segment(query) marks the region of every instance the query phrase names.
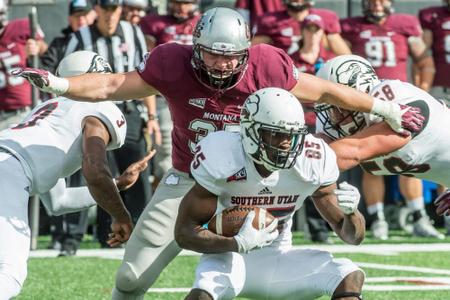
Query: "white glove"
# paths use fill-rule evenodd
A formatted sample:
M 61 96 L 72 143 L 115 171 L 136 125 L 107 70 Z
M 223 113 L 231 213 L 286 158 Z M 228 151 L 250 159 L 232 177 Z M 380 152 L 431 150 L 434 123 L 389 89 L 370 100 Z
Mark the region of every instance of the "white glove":
M 354 213 L 357 210 L 360 199 L 360 195 L 359 190 L 355 187 L 351 185 L 346 182 L 339 183 L 339 188 L 334 191 L 334 192 L 337 197 L 338 205 L 342 212 L 347 215 Z
M 269 245 L 278 237 L 279 233 L 276 229 L 278 225 L 278 219 L 275 218 L 273 222 L 268 226 L 260 230 L 255 229 L 252 224 L 253 220 L 255 217 L 255 212 L 251 211 L 247 216 L 239 232 L 234 238 L 238 245 L 238 249 L 239 253 L 247 253 L 251 250 L 258 247 L 259 248 Z
M 19 68 L 12 71 L 11 75 L 25 78 L 28 81 L 34 86 L 44 92 L 59 95 L 66 93 L 69 88 L 69 83 L 67 79 L 54 76 L 53 74 L 45 70 L 32 68 Z

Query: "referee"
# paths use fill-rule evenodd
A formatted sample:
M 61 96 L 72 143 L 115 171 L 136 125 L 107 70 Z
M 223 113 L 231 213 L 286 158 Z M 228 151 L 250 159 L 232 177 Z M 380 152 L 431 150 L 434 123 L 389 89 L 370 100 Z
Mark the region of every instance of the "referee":
M 95 23 L 89 26 L 81 28 L 70 36 L 66 47 L 64 56 L 78 50 L 88 50 L 93 51 L 108 59 L 113 71 L 119 73 L 131 71 L 139 64 L 147 50 L 144 37 L 140 29 L 128 22 L 120 20 L 122 12 L 122 0 L 97 0 L 94 8 L 97 14 L 97 19 Z M 155 117 L 156 107 L 154 100 L 142 99 L 144 101 L 118 102 L 118 106 L 124 114 L 128 125 L 126 140 L 124 146 L 112 152 L 112 156 L 116 163 L 118 171 L 122 172 L 133 162 L 141 158 L 145 155 L 147 148 L 144 132 L 146 127 L 150 130 L 158 130 L 157 118 Z M 149 182 L 149 169 L 140 174 L 140 178 L 133 187 L 121 193 L 124 202 L 132 217 L 135 224 L 151 196 L 151 188 Z M 98 230 L 98 238 L 102 247 L 109 247 L 106 242 L 110 231 L 111 220 L 108 214 L 98 206 L 97 214 Z

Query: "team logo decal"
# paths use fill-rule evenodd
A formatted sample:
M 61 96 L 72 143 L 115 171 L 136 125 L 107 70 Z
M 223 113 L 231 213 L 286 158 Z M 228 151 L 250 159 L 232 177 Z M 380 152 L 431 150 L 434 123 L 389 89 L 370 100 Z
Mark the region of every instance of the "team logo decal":
M 150 55 L 150 52 L 148 52 L 144 55 L 143 59 L 137 68 L 137 69 L 139 72 L 143 72 L 145 69 L 146 64 L 148 59 Z
M 346 61 L 337 67 L 336 72 L 337 83 L 343 83 L 343 84 L 347 83 L 351 88 L 356 88 L 358 83 L 360 86 L 364 82 L 357 82 L 363 78 L 367 78 L 367 75 L 373 75 L 374 77 L 375 72 L 371 66 L 367 64 L 363 64 L 362 62 L 353 60 L 348 60 L 350 61 Z
M 206 105 L 207 98 L 192 98 L 194 99 L 189 99 L 189 104 L 196 107 L 203 109 L 205 108 L 205 103 Z
M 247 169 L 243 168 L 242 169 L 238 171 L 238 172 L 231 176 L 227 178 L 227 182 L 236 181 L 246 180 L 247 179 L 247 175 L 246 170 Z

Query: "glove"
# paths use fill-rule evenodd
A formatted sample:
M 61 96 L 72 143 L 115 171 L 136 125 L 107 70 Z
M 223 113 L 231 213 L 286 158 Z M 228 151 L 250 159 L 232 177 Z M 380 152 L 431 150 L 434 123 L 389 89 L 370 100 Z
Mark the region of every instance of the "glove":
M 389 102 L 377 99 L 374 99 L 374 103 L 371 112 L 372 113 L 379 116 L 384 117 L 386 122 L 393 130 L 401 135 L 406 137 L 410 135 L 410 132 L 417 132 L 422 128 L 425 118 L 420 114 L 421 112 L 420 108 L 403 105 L 397 103 Z
M 439 215 L 443 215 L 450 216 L 450 189 L 447 189 L 447 190 L 438 196 L 434 202 L 434 204 L 436 207 L 436 213 Z
M 273 222 L 268 226 L 260 230 L 255 229 L 252 224 L 255 217 L 255 212 L 251 211 L 247 216 L 245 220 L 243 225 L 238 233 L 234 238 L 238 245 L 238 249 L 239 253 L 247 253 L 255 248 L 261 248 L 265 246 L 269 245 L 278 237 L 279 233 L 276 229 L 278 224 L 278 219 L 275 218 Z
M 339 188 L 334 191 L 334 192 L 337 197 L 338 205 L 342 212 L 347 215 L 354 213 L 357 210 L 360 199 L 360 195 L 359 190 L 355 187 L 351 185 L 346 182 L 339 183 Z
M 67 91 L 69 87 L 69 83 L 67 79 L 54 76 L 53 74 L 45 70 L 32 68 L 19 68 L 12 71 L 11 75 L 24 78 L 34 86 L 44 92 L 58 95 L 58 96 L 63 94 Z

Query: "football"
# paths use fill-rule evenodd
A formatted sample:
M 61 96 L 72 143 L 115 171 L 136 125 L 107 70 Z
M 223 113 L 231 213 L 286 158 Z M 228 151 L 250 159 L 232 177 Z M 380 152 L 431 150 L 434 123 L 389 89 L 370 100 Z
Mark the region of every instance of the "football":
M 255 229 L 262 229 L 269 225 L 274 219 L 272 215 L 263 208 L 256 207 L 252 206 L 234 206 L 226 209 L 221 212 L 213 217 L 208 223 L 208 230 L 220 235 L 227 237 L 232 237 L 236 235 L 239 231 L 244 222 L 246 217 L 250 211 L 255 211 L 255 217 L 252 224 Z

